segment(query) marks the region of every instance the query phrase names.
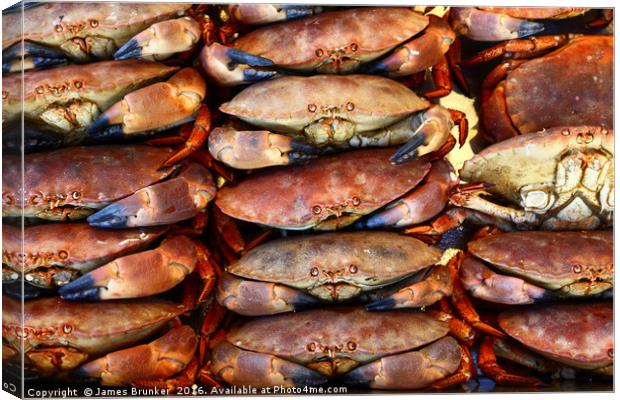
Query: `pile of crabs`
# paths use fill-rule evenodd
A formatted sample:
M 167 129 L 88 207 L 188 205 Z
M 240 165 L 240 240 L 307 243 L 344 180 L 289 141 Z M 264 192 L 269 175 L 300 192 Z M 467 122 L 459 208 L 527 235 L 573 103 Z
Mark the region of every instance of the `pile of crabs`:
M 452 8 L 440 17 L 423 8 L 117 3 L 29 3 L 3 14 L 3 168 L 2 191 L 3 241 L 3 363 L 23 370 L 28 382 L 99 382 L 103 385 L 168 388 L 233 385 L 271 386 L 342 385 L 401 390 L 454 388 L 484 375 L 501 385 L 540 386 L 559 379 L 609 380 L 613 370 L 613 211 L 614 207 L 613 52 L 610 10 L 510 8 Z M 447 158 L 471 140 L 465 113 L 440 104 L 455 89 L 475 99 L 480 118 L 477 151 L 458 171 Z M 481 83 L 471 78 L 488 65 L 496 65 Z M 587 26 L 577 32 L 546 33 L 564 27 Z M 466 59 L 466 46 L 480 50 Z

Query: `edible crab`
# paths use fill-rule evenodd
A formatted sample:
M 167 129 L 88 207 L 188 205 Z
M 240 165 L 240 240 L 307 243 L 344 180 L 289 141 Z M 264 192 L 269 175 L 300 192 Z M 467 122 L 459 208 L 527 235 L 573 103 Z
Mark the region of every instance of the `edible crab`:
M 209 136 L 209 149 L 213 157 L 233 167 L 247 169 L 290 164 L 316 156 L 319 148 L 343 148 L 405 144 L 393 157 L 393 161 L 401 162 L 427 154 L 440 148 L 448 139 L 453 124 L 452 119 L 463 121 L 463 116 L 449 111 L 440 106 L 431 104 L 403 85 L 387 78 L 368 75 L 318 75 L 310 77 L 285 77 L 255 84 L 245 89 L 230 101 L 220 106 L 220 110 L 245 122 L 269 130 L 255 131 L 240 131 L 230 127 L 216 128 Z M 461 140 L 465 138 L 467 127 L 461 124 Z
M 614 163 L 613 130 L 597 126 L 559 127 L 536 133 L 514 137 L 487 147 L 465 163 L 460 172 L 461 179 L 471 183 L 484 183 L 482 188 L 457 192 L 451 196 L 451 203 L 500 218 L 521 228 L 539 228 L 547 230 L 571 230 L 603 228 L 612 224 L 614 205 L 613 183 L 614 179 Z M 494 204 L 486 196 L 501 197 L 519 208 Z
M 609 231 L 572 231 L 558 232 L 524 231 L 490 235 L 468 243 L 468 256 L 464 260 L 460 269 L 460 278 L 463 285 L 474 297 L 495 303 L 510 304 L 528 304 L 540 301 L 556 300 L 568 297 L 577 297 L 592 296 L 607 293 L 613 288 L 613 233 Z
M 613 128 L 613 72 L 613 37 L 600 35 L 579 36 L 569 39 L 562 34 L 550 37 L 530 39 L 502 45 L 497 49 L 492 49 L 473 59 L 472 63 L 488 60 L 507 51 L 515 54 L 514 58 L 502 62 L 487 76 L 483 83 L 481 95 L 481 121 L 485 136 L 492 142 L 500 141 L 513 136 L 561 126 L 597 125 L 608 129 Z M 542 50 L 561 45 L 559 49 L 540 57 Z M 530 60 L 519 59 L 515 56 L 531 54 L 538 57 Z
M 83 303 L 67 302 L 55 297 L 44 298 L 25 302 L 22 315 L 20 304 L 8 296 L 3 296 L 3 351 L 8 363 L 23 354 L 25 358 L 26 369 L 41 377 L 72 378 L 87 376 L 100 378 L 105 385 L 125 385 L 145 380 L 165 379 L 181 373 L 193 359 L 197 344 L 196 334 L 187 326 L 179 326 L 147 345 L 134 346 L 138 343 L 161 332 L 181 314 L 187 311 L 186 307 L 151 298 L 147 300 L 119 301 L 112 306 L 99 303 Z M 140 362 L 140 368 L 136 368 L 136 362 Z
M 499 384 L 535 386 L 542 383 L 537 378 L 522 376 L 510 373 L 498 364 L 496 356 L 508 359 L 545 374 L 549 374 L 554 378 L 574 379 L 578 373 L 582 377 L 586 373 L 608 375 L 613 375 L 614 336 L 613 331 L 613 303 L 608 302 L 583 302 L 575 304 L 560 303 L 541 306 L 534 306 L 501 312 L 498 316 L 498 324 L 513 340 L 488 337 L 481 344 L 478 362 L 481 370 Z
M 217 294 L 218 302 L 229 309 L 243 315 L 265 315 L 297 310 L 326 303 L 338 302 L 367 297 L 387 287 L 396 287 L 389 299 L 393 307 L 420 307 L 432 304 L 452 293 L 452 284 L 447 266 L 439 265 L 441 251 L 414 238 L 389 232 L 340 232 L 300 237 L 286 238 L 269 242 L 253 249 L 227 268 L 227 272 L 220 281 Z M 385 298 L 375 306 L 384 305 Z M 373 308 L 373 302 L 368 307 Z
M 225 186 L 218 191 L 215 204 L 226 214 L 234 218 L 278 228 L 298 230 L 307 229 L 332 230 L 341 228 L 407 194 L 425 204 L 429 202 L 435 203 L 436 199 L 427 197 L 422 181 L 429 172 L 432 164 L 425 159 L 419 159 L 406 164 L 396 165 L 390 162 L 392 148 L 371 150 L 366 149 L 347 152 L 342 154 L 322 156 L 308 164 L 274 168 L 254 173 L 234 186 Z M 393 211 L 403 218 L 410 218 L 404 206 Z M 389 219 L 390 224 L 398 224 L 398 216 L 393 214 Z M 447 181 L 454 179 L 448 175 Z
M 329 378 L 341 378 L 345 384 L 366 386 L 379 389 L 415 389 L 428 387 L 441 388 L 467 381 L 475 372 L 472 368 L 472 360 L 467 349 L 448 335 L 448 324 L 422 313 L 399 310 L 374 313 L 358 308 L 349 309 L 329 308 L 253 319 L 237 325 L 227 332 L 225 338 L 213 349 L 211 359 L 211 371 L 217 377 L 232 385 L 250 385 L 255 387 L 320 385 L 327 383 Z
M 140 145 L 119 146 L 98 146 L 65 148 L 42 153 L 29 154 L 24 157 L 24 189 L 22 187 L 19 157 L 10 155 L 3 157 L 2 207 L 3 217 L 17 216 L 34 217 L 52 220 L 75 220 L 87 217 L 92 226 L 114 228 L 160 225 L 173 223 L 194 217 L 202 210 L 215 195 L 216 188 L 209 170 L 194 161 L 167 167 L 161 165 L 172 155 L 173 149 Z
M 384 8 L 360 7 L 346 10 L 324 12 L 318 15 L 273 24 L 259 28 L 241 36 L 228 47 L 218 43 L 209 44 L 201 51 L 201 62 L 206 74 L 219 84 L 230 86 L 253 82 L 273 77 L 280 71 L 334 73 L 344 73 L 356 71 L 361 67 L 367 72 L 398 76 L 414 74 L 444 61 L 444 55 L 454 40 L 454 34 L 446 22 L 439 18 L 418 13 L 409 8 L 388 7 Z

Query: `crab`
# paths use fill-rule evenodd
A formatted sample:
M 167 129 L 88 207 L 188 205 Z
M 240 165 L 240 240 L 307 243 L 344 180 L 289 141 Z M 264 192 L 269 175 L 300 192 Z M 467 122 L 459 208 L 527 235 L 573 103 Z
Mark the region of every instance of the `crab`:
M 21 13 L 6 14 L 3 19 L 3 73 L 33 68 L 43 68 L 66 63 L 69 59 L 83 63 L 114 58 L 119 59 L 138 56 L 147 59 L 164 59 L 175 53 L 182 52 L 194 48 L 201 36 L 201 28 L 199 23 L 187 16 L 190 5 L 175 3 L 150 4 L 146 3 L 126 4 L 99 3 L 95 4 L 69 3 L 43 3 L 33 7 L 28 7 Z
M 318 6 L 295 4 L 288 5 L 286 4 L 231 4 L 226 7 L 228 14 L 238 21 L 245 24 L 252 25 L 262 25 L 270 23 L 295 19 L 315 15 L 322 11 L 322 7 Z
M 118 301 L 112 306 L 108 304 L 67 302 L 54 296 L 25 302 L 22 315 L 20 303 L 8 296 L 3 296 L 3 347 L 8 363 L 20 361 L 20 353 L 24 356 L 26 370 L 40 377 L 54 377 L 58 379 L 75 379 L 86 376 L 100 378 L 104 385 L 138 384 L 143 380 L 165 379 L 182 373 L 195 356 L 197 341 L 195 333 L 187 326 L 176 326 L 161 337 L 148 344 L 136 346 L 135 345 L 166 330 L 176 318 L 187 310 L 184 306 L 152 298 L 146 300 Z M 135 368 L 138 362 L 141 368 Z
M 152 246 L 166 234 L 167 228 L 138 228 L 123 230 L 104 230 L 91 227 L 84 223 L 67 223 L 63 224 L 47 224 L 25 227 L 23 234 L 24 251 L 20 248 L 22 241 L 21 230 L 8 224 L 3 224 L 3 263 L 7 268 L 3 273 L 3 284 L 19 280 L 23 267 L 25 281 L 39 288 L 50 289 L 59 288 L 59 293 L 65 300 L 100 300 L 142 297 L 162 293 L 171 289 L 182 281 L 195 270 L 205 283 L 201 299 L 205 298 L 214 286 L 216 274 L 214 267 L 203 244 L 184 235 L 172 235 L 164 238 L 156 248 L 144 251 L 145 247 Z M 77 242 L 72 238 L 81 238 Z
M 539 379 L 511 373 L 498 364 L 497 356 L 519 363 L 540 373 L 550 374 L 552 378 L 574 379 L 578 375 L 613 375 L 614 338 L 613 323 L 613 303 L 609 301 L 599 302 L 561 303 L 522 308 L 502 312 L 498 316 L 498 324 L 513 340 L 488 337 L 481 344 L 478 361 L 479 368 L 488 376 L 499 384 L 535 386 L 543 384 Z
M 252 316 L 273 314 L 319 306 L 323 303 L 341 302 L 371 296 L 379 290 L 388 287 L 397 288 L 391 296 L 368 305 L 369 309 L 385 309 L 386 300 L 395 307 L 421 307 L 432 304 L 451 293 L 452 285 L 447 267 L 439 264 L 442 253 L 439 249 L 427 245 L 418 239 L 390 232 L 340 232 L 280 239 L 268 242 L 249 251 L 238 261 L 227 268 L 227 272 L 219 282 L 217 299 L 220 304 L 237 313 Z
M 598 126 L 581 126 L 577 127 L 559 127 L 536 133 L 514 137 L 487 147 L 465 163 L 459 174 L 462 180 L 472 183 L 484 183 L 471 190 L 457 191 L 450 198 L 451 203 L 499 218 L 509 223 L 514 229 L 573 230 L 604 228 L 613 224 L 614 196 L 614 163 L 613 130 Z M 499 205 L 492 202 L 492 198 L 508 200 L 512 205 Z
M 254 131 L 238 130 L 230 126 L 214 129 L 208 137 L 209 149 L 213 157 L 234 168 L 249 169 L 278 165 L 285 165 L 307 160 L 317 154 L 320 149 L 377 146 L 404 144 L 391 160 L 401 162 L 427 154 L 438 149 L 449 139 L 454 117 L 460 124 L 460 140 L 464 141 L 467 129 L 463 115 L 431 104 L 403 85 L 387 78 L 369 75 L 318 75 L 310 77 L 285 77 L 255 84 L 245 89 L 230 101 L 221 105 L 220 110 L 245 122 L 268 130 Z
M 467 381 L 475 373 L 469 351 L 448 334 L 448 324 L 422 313 L 399 310 L 380 313 L 372 313 L 359 308 L 328 308 L 253 319 L 237 325 L 227 332 L 225 338 L 213 349 L 211 359 L 211 371 L 218 378 L 232 385 L 250 385 L 255 387 L 321 385 L 336 377 L 348 385 L 365 386 L 377 389 L 416 389 L 429 387 L 442 388 Z M 292 326 L 305 329 L 291 329 Z
M 365 149 L 352 151 L 341 154 L 322 156 L 308 164 L 274 168 L 254 173 L 234 186 L 226 185 L 218 191 L 215 203 L 222 212 L 234 218 L 281 229 L 302 230 L 306 229 L 331 230 L 343 228 L 364 216 L 408 194 L 408 199 L 417 204 L 435 203 L 437 199 L 428 197 L 425 186 L 420 184 L 429 173 L 432 165 L 426 157 L 406 164 L 397 165 L 390 163 L 391 148 L 373 150 Z M 410 218 L 406 207 L 394 207 L 391 216 L 385 219 L 386 224 L 398 225 L 399 218 Z M 449 181 L 455 179 L 449 175 L 444 178 Z M 380 223 L 376 221 L 372 226 L 377 228 Z
M 27 154 L 24 158 L 23 188 L 20 173 L 21 160 L 19 156 L 6 155 L 3 159 L 2 206 L 3 217 L 20 216 L 63 221 L 87 218 L 91 226 L 111 228 L 139 227 L 170 224 L 197 216 L 215 195 L 216 188 L 209 170 L 194 161 L 167 167 L 161 165 L 175 152 L 170 148 L 141 145 L 104 145 L 99 146 L 64 148 L 42 153 Z
M 483 81 L 481 96 L 481 121 L 484 134 L 489 141 L 496 142 L 513 136 L 561 126 L 597 125 L 607 128 L 613 128 L 613 78 L 613 37 L 601 35 L 578 36 L 570 38 L 565 35 L 556 35 L 543 38 L 535 38 L 512 42 L 483 52 L 462 64 L 483 62 L 509 51 L 515 58 L 503 61 Z M 541 51 L 556 46 L 562 46 L 553 52 L 540 56 Z M 516 59 L 517 55 L 539 56 L 531 60 Z M 572 68 L 565 68 L 568 63 Z
M 473 296 L 493 303 L 510 304 L 530 304 L 543 301 L 610 294 L 613 287 L 613 233 L 609 231 L 565 231 L 561 232 L 523 231 L 490 235 L 468 243 L 468 255 L 460 268 L 460 279 L 464 287 Z
M 515 39 L 533 35 L 544 30 L 544 24 L 536 20 L 561 19 L 572 18 L 583 14 L 589 10 L 588 8 L 520 7 L 451 7 L 450 12 L 451 27 L 456 34 L 465 36 L 472 40 L 483 41 L 497 41 Z
M 25 136 L 26 152 L 45 148 L 79 144 L 89 138 L 100 140 L 139 136 L 167 129 L 197 118 L 195 129 L 187 140 L 189 146 L 198 147 L 206 138 L 201 129 L 208 122 L 209 114 L 201 116 L 202 101 L 206 94 L 205 82 L 195 69 L 189 68 L 179 69 L 148 61 L 127 60 L 123 61 L 106 61 L 87 65 L 70 65 L 39 71 L 26 72 L 23 77 L 19 74 L 12 74 L 4 79 L 3 92 L 3 126 L 15 132 L 2 142 L 4 147 L 15 134 L 21 135 L 21 117 L 25 120 Z M 157 99 L 157 107 L 153 107 L 153 98 Z M 186 156 L 187 150 L 180 150 L 181 155 Z
M 273 24 L 259 28 L 241 36 L 228 47 L 218 43 L 210 43 L 200 52 L 201 63 L 208 76 L 220 85 L 231 86 L 250 83 L 273 77 L 283 71 L 301 73 L 315 72 L 344 73 L 358 71 L 362 68 L 366 72 L 396 76 L 404 76 L 423 71 L 435 65 L 445 64 L 445 54 L 454 40 L 455 35 L 446 22 L 436 16 L 426 16 L 408 8 L 389 7 L 383 8 L 361 7 L 345 10 L 324 12 L 318 15 Z M 434 81 L 449 84 L 450 79 L 445 79 L 445 68 L 434 68 L 435 73 L 441 75 Z M 432 94 L 439 96 L 447 95 L 451 88 L 441 87 Z

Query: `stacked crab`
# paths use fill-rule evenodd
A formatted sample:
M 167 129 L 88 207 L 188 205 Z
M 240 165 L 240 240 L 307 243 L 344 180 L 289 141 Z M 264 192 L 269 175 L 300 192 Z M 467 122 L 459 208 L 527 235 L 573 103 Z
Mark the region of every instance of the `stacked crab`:
M 3 344 L 7 362 L 19 362 L 20 341 L 24 343 L 26 369 L 39 379 L 99 379 L 104 385 L 160 387 L 242 385 L 261 387 L 347 384 L 382 389 L 442 389 L 469 382 L 481 371 L 499 384 L 538 385 L 547 378 L 611 374 L 613 366 L 613 324 L 610 297 L 613 287 L 613 214 L 612 37 L 603 35 L 559 34 L 524 38 L 549 28 L 547 19 L 593 17 L 586 9 L 452 9 L 443 17 L 409 8 L 284 6 L 280 5 L 98 4 L 52 3 L 26 8 L 22 32 L 20 11 L 3 17 L 3 131 L 3 183 Z M 439 100 L 453 91 L 452 77 L 466 95 L 481 63 L 505 57 L 483 82 L 479 97 L 480 130 L 489 145 L 464 164 L 458 175 L 448 158 L 467 142 L 468 124 L 464 112 L 443 107 Z M 461 61 L 461 50 L 481 41 L 504 41 Z M 589 24 L 599 29 L 611 17 L 605 12 Z M 516 362 L 539 370 L 521 374 Z M 135 141 L 165 131 L 175 135 Z M 22 327 L 18 296 L 25 301 Z M 500 367 L 497 355 L 512 362 Z M 10 155 L 24 147 L 26 156 Z
M 3 15 L 3 175 L 2 198 L 3 234 L 3 342 L 5 362 L 35 379 L 100 380 L 102 384 L 170 387 L 192 385 L 198 372 L 198 336 L 190 314 L 208 300 L 219 271 L 215 260 L 200 236 L 206 222 L 203 216 L 216 191 L 208 159 L 195 153 L 209 128 L 209 111 L 204 104 L 207 84 L 196 68 L 178 66 L 198 48 L 202 35 L 201 11 L 186 4 L 32 3 Z M 159 138 L 160 144 L 186 143 L 179 150 L 123 140 L 180 126 L 178 138 Z M 198 327 L 202 337 L 208 333 L 209 326 Z

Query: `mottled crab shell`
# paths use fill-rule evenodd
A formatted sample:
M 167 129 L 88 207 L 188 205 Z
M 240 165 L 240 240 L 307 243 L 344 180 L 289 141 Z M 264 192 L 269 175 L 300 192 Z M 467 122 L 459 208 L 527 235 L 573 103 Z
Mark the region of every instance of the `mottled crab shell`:
M 403 85 L 388 78 L 370 75 L 316 75 L 311 77 L 301 77 L 289 76 L 254 84 L 243 90 L 230 101 L 219 107 L 221 111 L 235 116 L 251 124 L 283 133 L 301 133 L 305 127 L 323 118 L 338 118 L 353 122 L 358 133 L 386 127 L 415 112 L 430 107 L 428 102 Z
M 276 24 L 257 29 L 241 37 L 233 43 L 236 48 L 258 56 L 264 57 L 281 67 L 298 70 L 317 70 L 321 72 L 344 72 L 356 69 L 360 64 L 376 59 L 423 30 L 429 23 L 429 18 L 408 8 L 387 7 L 381 8 L 362 7 L 349 10 L 327 12 L 311 17 Z M 341 57 L 341 64 L 329 63 L 330 57 Z
M 448 325 L 421 312 L 405 311 L 368 312 L 361 308 L 328 308 L 252 319 L 239 326 L 232 328 L 226 336 L 228 342 L 242 349 L 265 354 L 272 354 L 299 364 L 307 364 L 327 356 L 329 350 L 331 358 L 349 358 L 363 364 L 390 354 L 400 353 L 420 347 L 448 335 Z
M 532 19 L 558 19 L 569 18 L 580 15 L 589 10 L 588 8 L 551 7 L 476 7 L 482 10 L 507 15 L 515 18 Z
M 469 182 L 486 182 L 494 185 L 487 189 L 491 193 L 499 194 L 517 204 L 521 201 L 520 190 L 523 186 L 539 183 L 550 183 L 556 180 L 556 170 L 561 157 L 573 151 L 588 151 L 597 150 L 614 155 L 614 135 L 613 130 L 601 127 L 587 126 L 579 127 L 560 127 L 516 137 L 496 143 L 484 149 L 465 163 L 459 174 L 462 179 Z
M 414 238 L 396 233 L 395 232 L 354 232 L 332 233 L 283 239 L 271 241 L 250 251 L 235 263 L 228 267 L 227 271 L 235 275 L 250 279 L 278 283 L 301 289 L 307 289 L 317 285 L 344 282 L 369 290 L 396 281 L 439 262 L 441 257 L 441 251 Z
M 139 60 L 123 60 L 121 61 L 106 61 L 85 65 L 69 65 L 38 71 L 29 71 L 23 74 L 23 87 L 22 83 L 22 74 L 12 74 L 3 78 L 3 99 L 2 103 L 3 121 L 9 121 L 20 116 L 23 110 L 25 120 L 43 124 L 40 115 L 53 104 L 64 105 L 72 101 L 88 101 L 97 105 L 100 111 L 105 110 L 118 101 L 126 94 L 136 89 L 166 78 L 178 69 L 154 62 Z
M 23 13 L 12 13 L 3 16 L 2 33 L 3 39 L 2 43 L 3 49 L 23 39 L 29 41 L 54 47 L 76 38 L 99 37 L 111 39 L 118 48 L 136 34 L 156 22 L 182 15 L 191 4 L 171 3 L 148 4 L 110 3 L 96 3 L 85 5 L 79 1 L 74 3 L 47 3 L 28 9 Z M 117 49 L 110 49 L 110 55 Z
M 404 164 L 396 165 L 392 164 L 389 159 L 394 149 L 387 149 L 360 150 L 322 157 L 304 165 L 275 168 L 253 174 L 235 186 L 226 186 L 217 193 L 216 204 L 225 213 L 234 218 L 285 229 L 306 229 L 314 227 L 318 229 L 334 229 L 350 224 L 360 217 L 377 209 L 411 190 L 424 178 L 430 169 L 430 163 L 419 160 Z
M 21 273 L 22 267 L 28 281 L 28 274 L 40 268 L 61 267 L 82 272 L 86 272 L 115 258 L 143 248 L 157 239 L 165 232 L 166 228 L 151 228 L 119 229 L 111 230 L 94 228 L 85 223 L 65 223 L 61 224 L 45 224 L 25 227 L 23 234 L 21 229 L 4 223 L 2 229 L 3 244 L 2 257 L 2 262 L 17 273 Z
M 573 304 L 561 303 L 537 307 L 520 308 L 516 310 L 499 313 L 498 320 L 500 327 L 509 335 L 531 349 L 549 358 L 570 366 L 585 369 L 594 369 L 613 365 L 614 333 L 613 328 L 613 302 L 597 302 Z
M 516 131 L 524 134 L 558 126 L 598 125 L 613 129 L 613 36 L 587 36 L 572 39 L 570 43 L 549 54 L 526 62 L 520 65 L 508 74 L 505 81 L 505 93 L 506 109 L 511 126 L 505 128 L 505 111 L 498 117 L 483 104 L 481 112 L 485 128 L 491 135 L 495 129 L 502 131 Z
M 66 148 L 48 152 L 28 154 L 24 159 L 24 216 L 31 217 L 48 212 L 55 205 L 76 207 L 90 209 L 98 209 L 111 202 L 130 195 L 140 189 L 160 181 L 173 173 L 175 167 L 162 167 L 163 163 L 174 153 L 170 148 L 141 145 L 107 145 L 103 146 Z M 19 156 L 6 155 L 2 161 L 4 178 L 2 183 L 3 201 L 3 216 L 22 216 L 20 191 L 21 181 L 21 161 Z
M 117 301 L 112 304 L 65 301 L 55 297 L 50 297 L 24 302 L 24 352 L 40 347 L 69 346 L 90 354 L 102 354 L 137 342 L 153 334 L 174 318 L 186 311 L 185 307 L 161 300 L 152 298 L 144 300 L 126 301 Z M 8 296 L 3 296 L 3 308 L 13 312 L 5 312 L 2 320 L 3 336 L 16 350 L 20 348 L 22 326 L 20 317 L 19 306 L 15 307 L 17 302 Z
M 489 263 L 498 269 L 513 275 L 523 277 L 544 287 L 551 289 L 557 289 L 580 280 L 580 277 L 608 281 L 613 281 L 613 231 L 572 231 L 560 232 L 522 231 L 489 236 L 468 243 L 468 250 L 477 257 Z

